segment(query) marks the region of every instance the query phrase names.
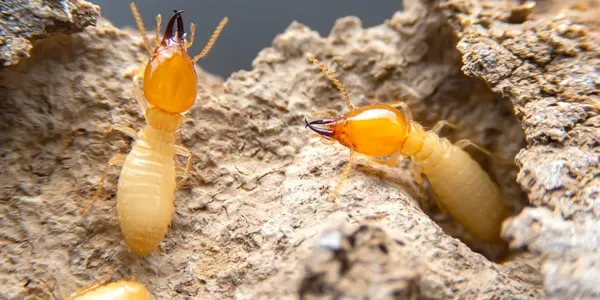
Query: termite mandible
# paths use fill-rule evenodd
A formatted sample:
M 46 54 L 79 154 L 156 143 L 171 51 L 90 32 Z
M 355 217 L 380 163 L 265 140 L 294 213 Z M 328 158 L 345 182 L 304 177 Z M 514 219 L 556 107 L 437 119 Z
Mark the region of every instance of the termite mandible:
M 117 195 L 117 211 L 120 225 L 126 244 L 132 252 L 139 256 L 146 256 L 155 250 L 164 238 L 170 224 L 174 208 L 175 192 L 186 182 L 191 168 L 192 154 L 189 150 L 175 143 L 177 130 L 183 119 L 183 114 L 195 103 L 197 92 L 197 79 L 194 63 L 208 54 L 228 20 L 225 16 L 200 54 L 191 59 L 186 50 L 192 45 L 194 39 L 195 25 L 190 26 L 191 35 L 190 42 L 186 40 L 182 15 L 182 11 L 175 11 L 167 24 L 162 40 L 159 37 L 161 18 L 159 14 L 156 19 L 157 23 L 154 51 L 150 46 L 141 17 L 133 1 L 131 8 L 150 58 L 145 65 L 141 67 L 134 78 L 134 95 L 145 117 L 147 124 L 138 132 L 124 125 L 112 125 L 107 131 L 116 130 L 124 133 L 135 140 L 129 154 L 118 154 L 111 158 L 101 177 L 96 194 L 84 210 L 100 195 L 108 171 L 111 166 L 121 166 Z M 187 157 L 186 167 L 175 167 L 174 155 Z
M 442 209 L 446 211 L 470 233 L 482 241 L 495 244 L 502 242 L 500 235 L 502 222 L 509 214 L 505 204 L 505 200 L 498 187 L 476 161 L 471 158 L 463 149 L 468 146 L 474 146 L 485 152 L 491 154 L 468 140 L 461 140 L 453 144 L 445 138 L 439 138 L 438 133 L 444 127 L 452 124 L 442 120 L 428 131 L 412 119 L 412 113 L 404 103 L 399 103 L 402 112 L 393 106 L 384 104 L 373 104 L 358 108 L 354 108 L 345 89 L 333 73 L 312 56 L 308 59 L 320 68 L 343 94 L 350 112 L 341 116 L 315 120 L 308 122 L 305 118 L 305 126 L 329 141 L 337 142 L 350 149 L 350 158 L 340 180 L 329 196 L 330 200 L 334 201 L 343 182 L 349 174 L 356 153 L 364 154 L 377 162 L 392 166 L 396 165 L 398 158 L 410 156 L 420 172 L 426 175 Z M 383 161 L 377 157 L 386 157 Z

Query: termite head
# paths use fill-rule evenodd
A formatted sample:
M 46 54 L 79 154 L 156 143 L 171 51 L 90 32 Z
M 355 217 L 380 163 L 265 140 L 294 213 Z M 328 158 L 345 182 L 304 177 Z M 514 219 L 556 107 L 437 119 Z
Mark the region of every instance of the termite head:
M 149 103 L 156 107 L 171 113 L 182 113 L 186 111 L 194 104 L 197 93 L 197 78 L 193 63 L 187 52 L 184 27 L 182 15 L 182 11 L 175 11 L 168 23 L 162 40 L 156 47 L 150 59 L 147 64 L 145 71 L 143 85 L 144 95 Z
M 73 300 L 96 299 L 150 299 L 151 295 L 144 285 L 135 281 L 131 281 L 121 280 L 121 281 L 104 284 L 94 283 L 86 287 L 84 287 L 72 294 L 69 298 Z
M 332 139 L 337 141 L 341 144 L 360 153 L 371 156 L 386 156 L 391 155 L 400 149 L 403 143 L 406 138 L 408 125 L 404 116 L 401 112 L 391 106 L 379 104 L 375 104 L 353 110 L 349 113 L 335 118 L 320 119 L 309 122 L 305 120 L 305 126 L 328 139 Z

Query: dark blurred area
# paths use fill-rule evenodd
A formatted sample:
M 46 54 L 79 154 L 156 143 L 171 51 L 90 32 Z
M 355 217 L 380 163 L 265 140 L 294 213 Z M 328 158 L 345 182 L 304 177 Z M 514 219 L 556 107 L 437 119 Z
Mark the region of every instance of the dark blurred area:
M 194 45 L 190 50 L 191 57 L 199 53 L 222 18 L 226 16 L 230 19 L 216 44 L 208 56 L 199 62 L 204 69 L 212 73 L 227 77 L 233 72 L 244 69 L 249 71 L 252 61 L 260 50 L 271 45 L 276 35 L 283 32 L 292 21 L 297 21 L 317 31 L 323 36 L 328 35 L 337 18 L 348 16 L 356 16 L 361 19 L 364 27 L 375 26 L 390 18 L 394 12 L 400 10 L 402 5 L 400 0 L 379 0 L 375 1 L 357 0 L 301 1 L 269 0 L 217 0 L 195 1 L 187 0 L 149 0 L 135 2 L 143 18 L 147 30 L 152 31 L 155 27 L 155 16 L 160 13 L 163 17 L 163 31 L 165 23 L 172 14 L 172 10 L 184 10 L 183 17 L 188 31 L 190 22 L 196 23 L 196 36 Z M 114 0 L 88 0 L 101 6 L 101 15 L 108 19 L 117 27 L 131 26 L 137 28 L 129 7 L 130 1 Z

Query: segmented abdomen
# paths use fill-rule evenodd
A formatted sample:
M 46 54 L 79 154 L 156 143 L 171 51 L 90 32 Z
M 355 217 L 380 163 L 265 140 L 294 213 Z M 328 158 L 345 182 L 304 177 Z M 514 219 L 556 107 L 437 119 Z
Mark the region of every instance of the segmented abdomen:
M 145 129 L 136 141 L 126 159 L 120 175 L 117 196 L 117 209 L 120 226 L 126 242 L 131 251 L 140 256 L 145 256 L 155 250 L 163 239 L 168 229 L 174 210 L 174 205 L 176 178 L 174 159 L 174 144 L 159 141 Z
M 490 177 L 470 155 L 460 148 L 453 145 L 446 139 L 439 139 L 433 132 L 427 132 L 427 138 L 430 142 L 433 138 L 438 143 L 428 143 L 434 148 L 430 155 L 421 160 L 415 159 L 416 163 L 421 167 L 422 171 L 427 177 L 442 207 L 446 211 L 472 234 L 483 241 L 493 243 L 501 242 L 500 235 L 502 221 L 508 216 L 504 199 L 497 185 L 492 181 Z

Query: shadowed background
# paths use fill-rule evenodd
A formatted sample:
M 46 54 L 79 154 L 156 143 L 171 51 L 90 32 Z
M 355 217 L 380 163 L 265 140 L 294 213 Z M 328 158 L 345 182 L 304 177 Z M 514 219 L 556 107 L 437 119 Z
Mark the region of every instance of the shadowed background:
M 194 45 L 190 50 L 191 57 L 199 53 L 217 25 L 224 16 L 228 17 L 229 21 L 209 55 L 199 62 L 204 69 L 214 74 L 227 77 L 233 72 L 243 69 L 250 70 L 252 61 L 260 50 L 269 46 L 276 35 L 282 32 L 294 21 L 302 23 L 317 31 L 323 36 L 328 35 L 337 18 L 348 16 L 356 16 L 361 19 L 364 27 L 376 26 L 391 17 L 394 12 L 401 9 L 401 0 L 389 0 L 367 1 L 363 0 L 295 1 L 269 0 L 211 0 L 201 1 L 169 0 L 135 1 L 148 31 L 155 29 L 155 16 L 160 13 L 163 17 L 163 29 L 174 9 L 184 10 L 183 18 L 186 25 L 186 32 L 189 31 L 189 22 L 196 23 L 196 36 Z M 129 7 L 130 1 L 114 0 L 91 0 L 94 4 L 101 5 L 101 15 L 108 19 L 117 27 L 136 26 Z

